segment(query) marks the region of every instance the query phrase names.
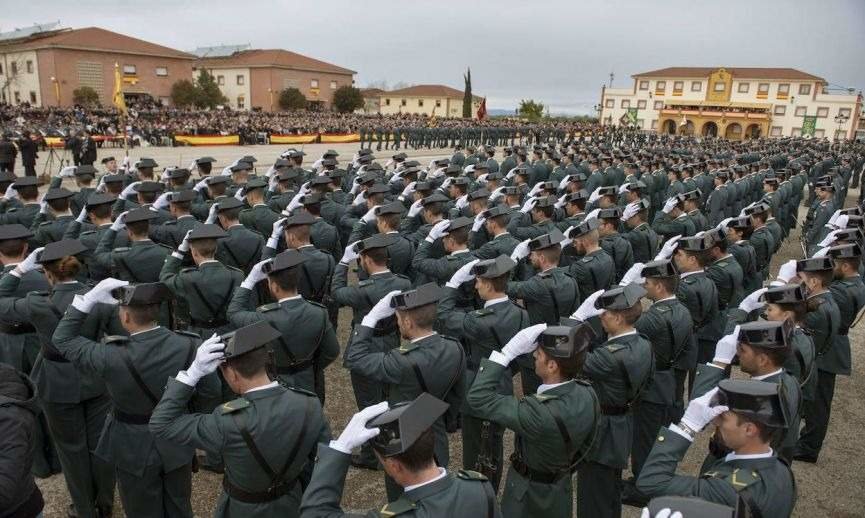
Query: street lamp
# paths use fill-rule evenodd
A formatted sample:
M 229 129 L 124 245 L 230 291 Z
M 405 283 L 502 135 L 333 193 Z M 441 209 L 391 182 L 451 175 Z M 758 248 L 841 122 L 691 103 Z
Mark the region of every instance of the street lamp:
M 54 86 L 56 103 L 59 108 L 60 106 L 60 92 L 59 83 L 56 77 L 52 76 L 51 75 L 50 79 Z
M 841 130 L 841 126 L 849 120 L 849 116 L 839 113 L 834 119 L 838 126 L 835 137 L 835 139 L 838 139 L 838 134 Z
M 273 92 L 272 88 L 268 88 L 268 90 L 270 101 L 270 111 L 272 112 L 274 111 L 273 106 Z

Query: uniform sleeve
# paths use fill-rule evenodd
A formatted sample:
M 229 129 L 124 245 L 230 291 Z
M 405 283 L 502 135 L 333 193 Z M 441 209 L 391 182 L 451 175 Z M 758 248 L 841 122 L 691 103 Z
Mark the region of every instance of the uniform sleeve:
M 521 299 L 528 301 L 536 302 L 547 296 L 547 290 L 544 289 L 536 279 L 532 278 L 526 281 L 512 281 L 507 283 L 507 295 L 513 299 Z
M 219 408 L 212 414 L 188 414 L 188 404 L 197 388 L 189 386 L 170 377 L 161 399 L 155 408 L 152 414 L 149 427 L 151 432 L 154 436 L 173 443 L 187 445 L 210 451 L 220 451 L 224 443 L 224 435 L 220 422 Z
M 510 395 L 499 394 L 498 389 L 505 367 L 487 359 L 482 359 L 479 371 L 466 397 L 466 402 L 478 415 L 495 422 L 512 430 L 516 433 L 530 437 L 535 436 L 542 431 L 538 424 L 545 421 L 538 411 L 540 403 L 536 399 L 529 397 L 519 399 Z
M 252 324 L 264 319 L 263 315 L 254 310 L 252 306 L 252 298 L 253 292 L 250 290 L 241 286 L 236 289 L 226 311 L 226 315 L 230 322 L 237 328 Z
M 373 346 L 373 329 L 361 325 L 356 328 L 354 340 L 346 350 L 344 354 L 346 364 L 352 372 L 386 383 L 395 384 L 401 381 L 403 373 L 406 368 L 405 361 L 401 358 L 402 354 L 397 350 L 390 350 L 386 352 L 372 352 Z
M 469 318 L 468 313 L 456 309 L 456 301 L 458 294 L 458 290 L 450 287 L 444 287 L 444 297 L 437 303 L 437 314 L 438 326 L 443 334 L 458 338 L 465 336 Z
M 699 397 L 710 391 L 720 383 L 724 379 L 728 377 L 727 371 L 711 364 L 703 364 L 697 366 L 697 372 L 692 390 L 691 399 Z
M 317 458 L 311 479 L 303 495 L 300 507 L 300 515 L 306 518 L 328 518 L 359 517 L 365 515 L 350 514 L 344 513 L 340 505 L 342 499 L 345 482 L 350 462 L 350 456 L 334 449 L 325 444 L 318 444 Z M 371 511 L 364 516 L 370 517 L 379 516 L 379 513 Z
M 21 279 L 17 276 L 10 273 L 5 273 L 0 280 L 0 322 L 14 323 L 27 322 L 32 322 L 31 313 L 29 309 L 29 304 L 26 298 L 19 298 L 14 295 L 20 284 Z
M 319 368 L 323 369 L 329 365 L 339 356 L 340 350 L 340 346 L 334 329 L 330 321 L 326 310 L 322 310 L 324 317 L 325 327 L 321 342 L 319 346 L 318 357 L 316 363 Z
M 159 280 L 176 296 L 185 293 L 183 278 L 180 272 L 181 271 L 182 261 L 172 255 L 168 255 L 163 265 L 159 275 Z
M 77 239 L 81 232 L 82 227 L 82 223 L 76 220 L 72 220 L 67 226 L 62 237 L 64 239 Z
M 431 277 L 439 281 L 445 282 L 450 279 L 443 279 L 446 273 L 446 269 L 442 264 L 442 260 L 430 258 L 429 255 L 432 244 L 428 242 L 424 239 L 420 244 L 416 252 L 412 262 L 412 268 L 416 271 Z
M 348 286 L 347 280 L 348 266 L 338 262 L 335 267 L 331 285 L 331 298 L 341 306 L 348 306 L 354 308 L 358 306 L 358 301 L 363 299 L 360 288 L 356 286 Z
M 52 340 L 57 349 L 63 356 L 77 367 L 86 370 L 100 374 L 104 372 L 107 365 L 108 348 L 97 342 L 81 336 L 81 328 L 88 315 L 70 306 L 56 328 Z
M 114 229 L 108 228 L 102 235 L 93 255 L 95 261 L 102 267 L 108 269 L 112 268 L 114 266 L 113 253 L 113 246 L 117 233 Z

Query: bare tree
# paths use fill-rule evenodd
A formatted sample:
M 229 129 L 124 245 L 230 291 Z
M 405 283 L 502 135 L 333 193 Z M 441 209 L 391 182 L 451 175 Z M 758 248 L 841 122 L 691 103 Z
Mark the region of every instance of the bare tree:
M 19 85 L 20 80 L 20 76 L 24 71 L 26 64 L 25 58 L 20 56 L 16 59 L 5 58 L 0 64 L 3 68 L 3 73 L 0 77 L 0 92 L 6 93 L 6 102 L 11 104 L 13 101 L 12 87 Z

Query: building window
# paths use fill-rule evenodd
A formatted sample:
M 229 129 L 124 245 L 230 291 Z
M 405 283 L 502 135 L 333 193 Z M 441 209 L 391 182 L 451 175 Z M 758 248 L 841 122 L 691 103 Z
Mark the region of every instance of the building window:
M 424 105 L 424 100 L 422 99 L 418 99 L 418 107 L 423 107 Z
M 236 101 L 237 109 L 244 109 L 245 107 L 245 99 L 243 95 L 237 97 Z M 237 77 L 241 77 L 243 76 L 239 76 Z
M 818 107 L 817 109 L 816 116 L 819 118 L 824 118 L 828 117 L 829 112 L 829 108 L 827 107 Z
M 640 109 L 645 109 L 647 104 L 647 101 L 645 100 L 638 100 L 637 104 L 637 108 Z
M 0 75 L 4 74 L 3 73 L 3 67 L 1 62 L 0 64 Z
M 698 92 L 702 91 L 702 82 L 698 81 L 692 81 L 691 86 L 691 91 L 694 92 Z
M 407 106 L 407 100 L 405 99 L 401 99 L 401 106 Z
M 799 91 L 799 95 L 810 95 L 811 91 L 811 84 L 801 84 L 800 83 L 798 93 Z
M 319 88 L 319 83 L 317 79 L 312 79 L 310 82 L 310 88 L 315 89 Z
M 814 133 L 814 137 L 817 138 L 823 138 L 825 135 L 825 130 L 823 129 L 815 129 Z
M 759 83 L 758 85 L 757 98 L 762 99 L 764 99 L 768 97 L 769 87 L 769 83 Z
M 628 99 L 622 99 L 620 105 L 622 109 L 625 109 L 630 108 L 630 100 Z
M 839 108 L 838 112 L 838 116 L 841 117 L 845 117 L 849 118 L 851 114 L 851 109 L 849 108 Z
M 664 92 L 666 88 L 666 82 L 664 81 L 657 81 L 656 84 L 656 91 Z
M 335 81 L 330 81 L 330 89 L 334 90 L 337 89 L 337 82 Z
M 776 97 L 781 99 L 785 99 L 789 97 L 790 84 L 786 83 L 778 84 L 778 88 Z
M 245 83 L 245 76 L 241 75 L 237 75 L 236 78 L 236 84 L 239 85 L 244 85 Z
M 739 84 L 738 82 L 738 90 L 736 90 L 740 93 L 748 93 L 749 91 L 750 83 L 744 83 L 740 82 Z
M 123 65 L 122 70 L 124 75 L 136 75 L 137 73 L 136 65 Z
M 780 137 L 782 134 L 782 127 L 780 126 L 773 126 L 770 131 L 770 136 L 775 137 Z
M 388 98 L 385 99 L 385 104 L 386 106 L 390 106 L 391 102 L 392 101 Z
M 793 137 L 797 137 L 801 136 L 801 128 L 792 128 L 791 131 L 791 136 Z
M 607 99 L 605 102 L 605 108 L 614 108 L 614 99 Z
M 26 60 L 26 71 L 29 75 L 30 74 L 34 73 L 34 67 L 33 62 L 32 60 L 28 60 L 27 62 Z
M 651 121 L 651 128 L 652 130 L 656 130 L 658 125 L 658 120 L 656 119 Z
M 35 91 L 31 91 L 29 92 L 30 102 L 32 104 L 36 104 L 37 102 L 37 95 Z
M 713 90 L 716 92 L 722 92 L 726 90 L 726 84 L 721 81 L 717 81 L 719 82 L 715 82 L 713 86 Z
M 674 83 L 673 90 L 676 91 L 681 91 L 683 88 L 683 81 L 675 81 Z
M 637 119 L 636 123 L 636 127 L 642 129 L 644 125 L 644 120 L 642 119 Z
M 13 76 L 17 75 L 18 70 L 17 69 L 17 62 L 12 61 L 10 68 L 10 74 Z
M 218 86 L 224 86 L 225 82 L 225 77 L 222 75 L 218 75 L 217 78 L 217 82 Z
M 806 115 L 807 111 L 807 107 L 797 107 L 794 113 L 796 117 L 803 117 Z
M 19 91 L 15 91 L 13 95 L 14 95 L 14 100 L 15 104 L 19 104 L 21 102 L 20 93 Z
M 167 67 L 156 67 L 155 71 L 156 75 L 160 77 L 164 77 L 168 76 L 168 71 Z
M 774 108 L 774 115 L 778 115 L 781 116 L 785 115 L 786 111 L 786 106 L 784 105 L 776 105 Z
M 639 90 L 644 91 L 649 89 L 649 81 L 645 80 L 641 80 L 640 82 L 639 80 Z
M 435 103 L 435 105 L 437 108 L 441 107 L 441 100 L 439 99 L 437 99 Z
M 664 104 L 663 101 L 655 101 L 654 104 L 654 108 L 655 110 L 659 110 L 663 109 Z

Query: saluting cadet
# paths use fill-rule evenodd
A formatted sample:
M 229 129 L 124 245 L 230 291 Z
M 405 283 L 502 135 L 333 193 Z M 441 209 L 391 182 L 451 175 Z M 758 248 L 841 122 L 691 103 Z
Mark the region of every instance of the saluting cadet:
M 27 228 L 31 228 L 35 219 L 40 212 L 41 208 L 38 189 L 40 184 L 37 176 L 26 176 L 14 180 L 10 187 L 17 196 L 18 200 L 14 198 L 10 201 L 5 195 L 0 202 L 0 224 L 20 224 Z
M 89 280 L 93 282 L 97 282 L 112 275 L 111 269 L 104 267 L 97 262 L 93 254 L 102 236 L 110 227 L 112 223 L 111 214 L 111 207 L 116 199 L 114 195 L 95 193 L 90 195 L 77 218 L 68 225 L 64 233 L 63 239 L 78 239 L 89 249 L 79 254 L 79 258 L 83 259 L 86 267 L 86 273 Z M 128 236 L 124 234 L 116 234 L 113 248 L 126 247 L 129 243 Z
M 269 345 L 280 338 L 280 333 L 264 320 L 220 336 L 215 336 L 202 343 L 191 365 L 170 378 L 163 394 L 150 419 L 150 429 L 154 436 L 173 444 L 189 446 L 220 454 L 225 460 L 226 467 L 215 515 L 220 517 L 237 516 L 265 517 L 278 516 L 299 517 L 301 494 L 299 477 L 305 469 L 311 470 L 317 444 L 330 439 L 330 432 L 315 394 L 302 389 L 283 385 L 268 376 Z M 238 398 L 219 406 L 211 413 L 189 413 L 188 407 L 201 379 L 218 370 Z
M 447 283 L 456 271 L 465 264 L 477 259 L 468 248 L 469 231 L 474 220 L 466 217 L 459 217 L 453 220 L 443 220 L 434 225 L 424 240 L 420 244 L 413 259 L 412 266 L 413 271 L 441 285 Z M 459 307 L 474 309 L 474 295 L 470 284 L 460 288 L 461 295 L 459 302 Z M 437 239 L 441 239 L 447 256 L 439 258 L 430 257 L 433 246 Z
M 790 468 L 774 455 L 771 442 L 777 430 L 787 427 L 786 416 L 780 400 L 777 384 L 758 380 L 722 380 L 718 387 L 691 401 L 681 422 L 662 429 L 637 482 L 638 489 L 651 497 L 668 495 L 695 496 L 736 509 L 741 501 L 752 513 L 769 518 L 790 516 L 796 500 L 795 482 Z M 713 462 L 697 476 L 676 475 L 677 466 L 685 456 L 697 433 L 714 421 L 722 441 L 733 453 Z
M 599 245 L 599 235 L 598 230 L 600 223 L 596 218 L 589 218 L 573 228 L 567 236 L 572 240 L 572 246 L 577 254 L 569 266 L 568 271 L 578 285 L 580 293 L 584 296 L 608 288 L 612 285 L 615 272 L 615 267 L 611 257 Z
M 43 246 L 49 243 L 62 240 L 67 227 L 74 218 L 69 210 L 70 199 L 75 194 L 61 187 L 49 189 L 42 198 L 42 207 L 34 219 L 31 228 L 35 234 L 33 238 L 34 243 Z
M 284 238 L 287 250 L 296 250 L 305 256 L 307 260 L 301 262 L 297 282 L 298 293 L 306 300 L 322 304 L 330 289 L 331 279 L 333 275 L 335 262 L 332 255 L 317 249 L 310 241 L 310 229 L 315 220 L 312 215 L 304 211 L 300 211 L 296 214 L 286 218 L 282 218 L 274 223 L 272 232 L 263 251 L 261 258 L 266 259 L 272 258 L 276 255 L 280 237 Z
M 224 265 L 234 267 L 246 273 L 258 262 L 263 250 L 265 241 L 262 235 L 246 227 L 239 222 L 239 215 L 244 203 L 234 198 L 223 198 L 211 206 L 211 214 L 208 218 L 207 223 L 218 223 L 226 232 L 226 236 L 218 240 L 215 258 Z
M 164 194 L 172 219 L 159 225 L 151 225 L 150 232 L 151 239 L 172 249 L 178 248 L 188 232 L 201 224 L 191 213 L 191 202 L 196 199 L 196 192 L 190 189 L 181 191 L 171 192 Z
M 697 231 L 693 222 L 685 211 L 684 206 L 685 194 L 677 194 L 666 201 L 660 213 L 658 213 L 655 220 L 652 225 L 653 230 L 664 239 L 669 239 L 677 235 L 686 237 L 694 235 Z
M 354 331 L 352 347 L 345 351 L 346 363 L 351 370 L 387 385 L 388 401 L 393 404 L 413 399 L 423 392 L 427 392 L 448 402 L 452 406 L 447 419 L 454 419 L 464 393 L 465 357 L 461 347 L 455 340 L 438 334 L 433 330 L 436 318 L 436 304 L 441 298 L 443 289 L 432 283 L 421 286 L 414 290 L 400 292 L 392 291 L 377 302 Z M 375 346 L 374 335 L 378 322 L 395 314 L 401 337 L 409 342 L 397 348 L 386 351 L 378 351 Z M 438 465 L 447 468 L 449 458 L 445 417 L 440 417 L 433 426 L 435 437 L 435 458 Z M 385 481 L 389 500 L 395 500 L 400 493 L 399 482 L 387 475 Z
M 697 189 L 684 193 L 684 210 L 693 223 L 695 232 L 705 231 L 710 228 L 707 217 L 700 211 L 701 193 Z
M 727 252 L 728 243 L 726 233 L 723 229 L 713 229 L 705 232 L 705 236 L 712 242 L 708 251 L 709 261 L 705 269 L 706 273 L 715 285 L 718 298 L 718 312 L 714 319 L 714 332 L 713 339 L 717 340 L 724 334 L 728 311 L 732 308 L 737 307 L 744 297 L 742 288 L 744 275 L 739 264 L 733 256 Z
M 549 233 L 556 225 L 552 219 L 557 199 L 552 196 L 546 196 L 538 198 L 529 197 L 519 211 L 521 213 L 530 215 L 531 224 L 525 221 L 525 218 L 512 217 L 508 225 L 508 230 L 516 239 L 521 240 L 532 239 L 541 235 Z
M 650 206 L 648 200 L 640 200 L 628 204 L 624 210 L 621 219 L 627 230 L 621 235 L 630 242 L 633 253 L 633 263 L 646 263 L 652 260 L 657 253 L 660 242 L 659 235 L 647 224 L 648 212 Z
M 730 219 L 725 226 L 727 234 L 728 250 L 736 260 L 743 272 L 743 293 L 751 293 L 761 287 L 763 283 L 762 274 L 757 267 L 756 252 L 751 242 L 747 239 L 750 235 L 753 228 L 750 217 L 744 216 Z
M 708 195 L 705 206 L 708 213 L 708 224 L 713 227 L 717 226 L 726 216 L 726 210 L 728 201 L 727 198 L 728 189 L 726 183 L 729 174 L 727 170 L 722 169 L 715 172 L 713 181 L 714 187 Z
M 630 242 L 619 234 L 618 230 L 623 212 L 622 207 L 602 208 L 597 214 L 597 218 L 600 224 L 598 228 L 599 238 L 600 236 L 599 244 L 604 251 L 613 259 L 613 263 L 615 267 L 615 274 L 613 282 L 618 282 L 634 262 L 634 255 Z
M 145 208 L 139 208 L 120 214 L 106 231 L 102 235 L 94 253 L 94 259 L 100 267 L 111 270 L 119 279 L 137 283 L 156 282 L 159 278 L 159 273 L 166 257 L 171 253 L 171 249 L 166 246 L 155 243 L 149 237 L 151 222 L 157 220 L 158 216 L 155 211 Z M 128 247 L 114 248 L 118 233 L 125 228 L 130 242 Z
M 764 281 L 768 278 L 769 267 L 772 256 L 776 249 L 774 237 L 766 225 L 766 221 L 768 218 L 769 205 L 762 203 L 757 204 L 743 209 L 743 215 L 750 217 L 753 229 L 748 240 L 755 249 L 757 262 L 756 266 L 761 275 L 761 280 Z
M 201 339 L 197 335 L 171 331 L 157 324 L 161 302 L 170 294 L 161 283 L 130 284 L 108 277 L 84 295 L 77 295 L 55 330 L 53 341 L 59 353 L 81 371 L 89 373 L 104 382 L 114 406 L 95 450 L 97 456 L 114 466 L 124 511 L 131 516 L 191 517 L 191 471 L 194 452 L 192 448 L 169 443 L 152 436 L 147 426 L 154 408 L 160 399 L 167 378 L 191 363 Z M 129 336 L 107 336 L 99 343 L 82 332 L 97 304 L 119 304 L 118 319 Z M 201 381 L 197 388 L 195 405 L 214 405 L 220 397 L 219 380 L 212 374 Z
M 334 277 L 331 288 L 331 297 L 337 305 L 351 307 L 353 312 L 351 325 L 352 329 L 346 349 L 352 347 L 356 329 L 378 300 L 394 290 L 403 291 L 411 288 L 411 282 L 407 277 L 394 273 L 388 268 L 390 248 L 398 238 L 395 234 L 377 234 L 347 247 L 340 261 L 335 268 Z M 358 409 L 362 409 L 385 401 L 386 397 L 382 386 L 378 381 L 350 370 L 351 383 Z M 372 341 L 377 352 L 387 352 L 399 346 L 400 334 L 394 317 L 378 321 L 373 333 Z M 370 445 L 364 444 L 359 455 L 352 456 L 351 462 L 354 466 L 369 469 L 378 469 L 378 462 Z M 361 270 L 366 277 L 355 286 L 348 286 L 348 266 L 356 259 Z M 344 367 L 348 366 L 344 356 Z
M 490 238 L 478 247 L 472 250 L 473 255 L 481 260 L 493 259 L 501 255 L 510 255 L 520 242 L 507 231 L 507 225 L 510 215 L 510 209 L 504 205 L 497 205 L 478 214 L 472 225 L 472 236 L 477 235 L 482 228 Z

